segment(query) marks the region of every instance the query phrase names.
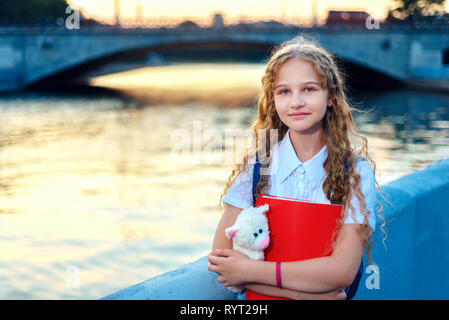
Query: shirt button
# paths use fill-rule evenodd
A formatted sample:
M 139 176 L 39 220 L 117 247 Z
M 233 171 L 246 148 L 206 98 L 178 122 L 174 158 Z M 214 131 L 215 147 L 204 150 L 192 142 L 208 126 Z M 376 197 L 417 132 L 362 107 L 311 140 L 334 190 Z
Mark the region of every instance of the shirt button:
M 299 186 L 301 189 L 303 187 L 303 183 L 299 183 L 298 187 Z

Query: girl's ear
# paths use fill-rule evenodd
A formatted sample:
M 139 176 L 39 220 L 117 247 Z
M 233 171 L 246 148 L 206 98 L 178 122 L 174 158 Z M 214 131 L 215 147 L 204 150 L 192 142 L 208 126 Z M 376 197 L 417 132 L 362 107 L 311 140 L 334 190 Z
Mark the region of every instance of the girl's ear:
M 225 232 L 228 238 L 233 238 L 238 230 L 238 229 L 233 226 L 226 228 L 225 231 Z
M 328 92 L 328 101 L 327 105 L 328 107 L 332 107 L 333 95 L 333 93 L 329 91 Z

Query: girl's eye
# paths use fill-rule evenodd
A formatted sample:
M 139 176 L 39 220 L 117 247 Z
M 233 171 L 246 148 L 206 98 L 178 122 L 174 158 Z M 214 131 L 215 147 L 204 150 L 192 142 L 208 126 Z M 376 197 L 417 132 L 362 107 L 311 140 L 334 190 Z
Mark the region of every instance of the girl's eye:
M 256 233 L 253 234 L 255 238 L 256 237 L 259 235 Z
M 315 91 L 315 89 L 311 87 L 308 87 L 304 89 L 306 90 L 304 91 L 308 92 Z
M 281 90 L 279 93 L 282 94 L 284 94 L 284 91 L 286 93 L 289 91 L 286 89 Z
M 259 229 L 259 233 L 262 233 L 263 232 L 262 229 Z

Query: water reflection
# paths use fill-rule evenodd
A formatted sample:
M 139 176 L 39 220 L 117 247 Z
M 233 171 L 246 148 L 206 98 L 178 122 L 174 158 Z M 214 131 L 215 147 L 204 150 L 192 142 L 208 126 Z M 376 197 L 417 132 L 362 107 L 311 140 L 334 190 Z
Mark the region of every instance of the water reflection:
M 191 73 L 198 73 L 196 83 L 191 85 L 195 100 L 176 100 L 184 94 L 181 80 L 177 84 L 175 100 L 172 95 L 165 96 L 161 81 L 156 89 L 148 79 L 159 81 L 149 70 L 136 72 L 146 87 L 142 89 L 122 87 L 120 74 L 103 83 L 98 78 L 96 84 L 119 89 L 124 96 L 42 93 L 4 96 L 0 98 L 0 288 L 0 299 L 95 299 L 186 263 L 207 254 L 220 213 L 217 204 L 232 165 L 226 164 L 173 161 L 171 151 L 176 142 L 171 139 L 172 131 L 183 128 L 193 137 L 194 122 L 201 123 L 201 130 L 217 129 L 224 134 L 226 129 L 246 129 L 255 117 L 254 109 L 246 105 L 257 95 L 261 65 L 237 65 L 234 74 L 228 70 L 230 65 L 216 67 L 215 74 L 227 70 L 219 79 L 220 85 L 211 83 L 215 78 L 210 70 L 201 75 L 201 68 L 192 65 L 164 70 L 188 84 Z M 390 181 L 449 155 L 449 105 L 447 95 L 403 91 L 360 93 L 351 99 L 362 112 L 354 115 L 361 132 L 368 137 L 371 157 L 377 162 L 381 183 Z M 80 269 L 80 289 L 74 289 L 67 285 L 71 265 Z M 213 158 L 215 150 L 206 148 L 210 141 L 202 140 L 200 146 L 204 159 Z M 232 157 L 230 148 L 222 148 L 222 157 Z M 139 82 L 128 73 L 126 83 Z M 240 95 L 248 97 L 237 107 Z
M 168 103 L 172 104 L 195 103 L 211 104 L 224 108 L 240 107 L 254 105 L 255 95 L 258 91 L 265 66 L 261 64 L 241 63 L 203 63 L 199 64 L 186 64 L 149 67 L 117 74 L 101 76 L 91 80 L 92 85 L 122 90 L 124 94 L 129 95 L 145 104 L 155 104 Z
M 409 91 L 394 91 L 396 92 L 370 93 L 361 93 L 356 98 L 362 104 L 362 109 L 371 108 L 369 113 L 356 116 L 356 120 L 362 132 L 367 136 L 372 147 L 372 154 L 379 166 L 383 182 L 387 182 L 406 174 L 422 168 L 435 161 L 449 156 L 449 96 L 441 94 Z

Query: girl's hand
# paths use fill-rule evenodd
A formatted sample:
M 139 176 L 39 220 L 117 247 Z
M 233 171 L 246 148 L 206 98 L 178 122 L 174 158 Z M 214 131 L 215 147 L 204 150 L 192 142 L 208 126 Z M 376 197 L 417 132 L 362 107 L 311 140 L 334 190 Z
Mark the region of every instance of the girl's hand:
M 345 290 L 343 289 L 335 291 L 329 293 L 327 296 L 328 300 L 346 300 L 347 296 Z
M 339 290 L 332 291 L 325 293 L 306 293 L 294 291 L 290 298 L 294 300 L 346 300 L 347 295 L 346 294 L 343 288 Z
M 247 263 L 251 261 L 248 256 L 244 254 L 234 250 L 228 249 L 218 249 L 212 253 L 208 255 L 209 264 L 208 265 L 208 270 L 219 274 L 218 282 L 223 283 L 225 287 L 232 286 L 237 286 L 245 284 L 245 277 L 244 275 L 247 270 L 249 270 Z

